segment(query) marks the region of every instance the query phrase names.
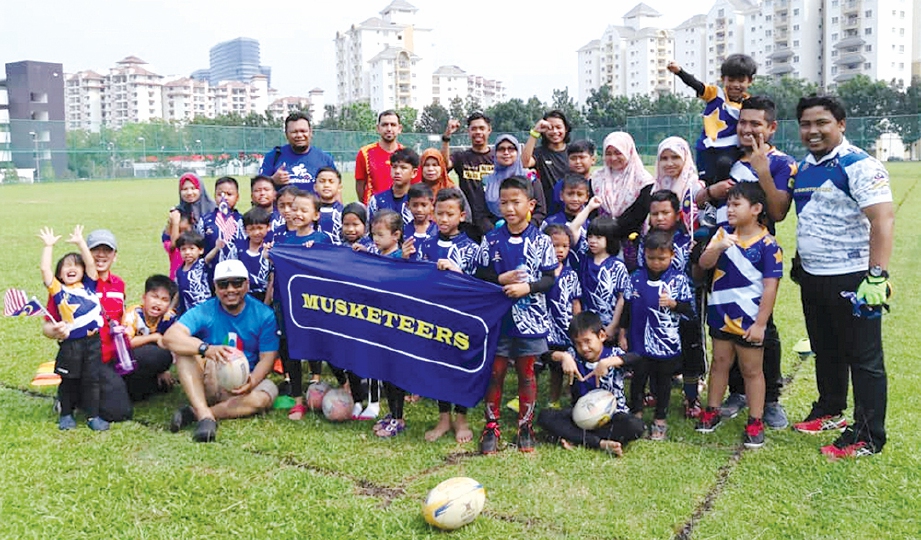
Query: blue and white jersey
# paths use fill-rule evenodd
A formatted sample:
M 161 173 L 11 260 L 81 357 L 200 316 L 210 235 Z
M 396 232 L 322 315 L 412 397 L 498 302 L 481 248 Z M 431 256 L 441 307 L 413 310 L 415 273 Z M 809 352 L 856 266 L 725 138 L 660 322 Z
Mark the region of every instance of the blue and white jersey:
M 239 250 L 239 259 L 247 269 L 249 276 L 249 291 L 255 293 L 261 293 L 266 291 L 269 275 L 272 270 L 272 265 L 270 260 L 262 255 L 262 251 L 253 252 L 244 247 Z
M 679 303 L 692 303 L 693 295 L 688 278 L 683 271 L 670 267 L 657 279 L 651 280 L 647 269 L 641 267 L 632 274 L 624 295 L 626 301 L 630 302 L 631 318 L 629 333 L 629 341 L 631 350 L 648 358 L 665 359 L 673 358 L 681 353 L 681 341 L 679 333 L 680 315 L 671 309 L 659 306 L 660 297 L 664 294 Z
M 797 250 L 805 270 L 812 275 L 838 275 L 868 270 L 869 265 L 870 223 L 863 210 L 872 205 L 892 202 L 889 175 L 882 163 L 844 140 L 841 144 L 817 161 L 810 153 L 800 165 L 798 173 L 792 183 L 792 190 L 797 212 Z
M 404 225 L 403 232 L 404 242 L 410 238 L 415 238 L 415 245 L 419 246 L 422 241 L 432 238 L 437 238 L 439 233 L 437 225 L 435 222 L 430 221 L 425 231 L 421 233 L 416 232 L 414 221 Z
M 408 192 L 401 197 L 395 197 L 392 189 L 373 195 L 368 202 L 369 228 L 375 213 L 383 209 L 389 209 L 394 211 L 401 215 L 404 226 L 413 222 L 413 217 L 409 205 Z
M 571 268 L 578 269 L 581 263 L 581 258 L 585 256 L 588 252 L 587 236 L 588 219 L 582 225 L 579 237 L 574 239 L 574 243 L 570 247 L 570 252 L 567 258 L 567 263 Z M 563 210 L 547 217 L 541 225 L 541 232 L 549 225 L 556 224 L 568 227 L 574 217 L 567 216 Z
M 319 217 L 317 225 L 318 230 L 327 233 L 335 244 L 340 243 L 342 223 L 342 211 L 344 207 L 339 201 L 327 204 L 321 203 L 319 211 Z
M 219 262 L 238 258 L 238 245 L 246 240 L 246 236 L 241 214 L 236 210 L 230 210 L 227 220 L 232 222 L 228 227 L 233 230 L 229 238 L 223 234 L 217 224 L 218 220 L 219 208 L 201 217 L 196 223 L 196 231 L 203 235 L 205 239 L 205 246 L 204 253 L 207 254 L 214 249 L 219 239 L 224 239 L 225 245 L 219 252 L 216 258 L 212 259 L 211 265 L 216 266 Z
M 277 230 L 286 228 L 286 221 L 283 215 L 275 208 L 272 212 L 271 217 L 270 228 L 273 232 Z M 266 241 L 271 241 L 267 239 Z
M 568 333 L 573 314 L 572 309 L 573 301 L 581 298 L 582 292 L 577 273 L 565 263 L 553 287 L 547 294 L 547 298 L 551 320 L 550 332 L 548 336 L 548 345 L 571 347 L 572 343 Z
M 699 97 L 706 102 L 705 108 L 702 114 L 703 120 L 703 129 L 701 135 L 696 144 L 696 150 L 704 150 L 708 148 L 720 148 L 738 146 L 739 140 L 736 132 L 736 128 L 740 114 L 741 102 L 730 101 L 721 87 L 713 85 L 706 85 L 703 94 Z M 748 98 L 747 93 L 742 98 Z
M 788 191 L 791 179 L 797 175 L 797 166 L 794 158 L 773 147 L 767 153 L 769 168 L 776 189 L 783 191 Z M 744 156 L 735 162 L 730 170 L 730 178 L 737 182 L 759 182 L 758 174 Z M 726 200 L 716 202 L 717 213 L 716 217 L 718 226 L 723 227 L 728 226 L 728 220 Z M 773 223 L 769 223 L 768 228 L 773 235 Z
M 55 277 L 47 288 L 57 309 L 62 321 L 68 324 L 70 331 L 68 339 L 77 339 L 82 338 L 102 327 L 103 321 L 101 304 L 96 292 L 96 281 L 84 276 L 81 282 L 66 286 Z
M 319 230 L 315 230 L 311 233 L 303 236 L 297 236 L 296 231 L 294 231 L 277 240 L 275 244 L 282 245 L 305 245 L 310 242 L 328 244 L 334 244 L 332 237 L 327 233 Z
M 295 153 L 289 144 L 288 144 L 266 152 L 259 174 L 271 177 L 278 169 L 284 167 L 289 175 L 289 184 L 313 193 L 315 181 L 319 169 L 326 167 L 336 168 L 333 158 L 325 152 L 313 146 L 309 147 L 306 153 L 300 154 Z
M 527 282 L 532 283 L 540 280 L 544 272 L 551 272 L 558 265 L 550 238 L 542 233 L 531 224 L 519 235 L 510 234 L 507 226 L 497 227 L 484 236 L 481 244 L 479 267 L 491 268 L 499 275 L 509 271 L 522 270 L 527 274 Z M 502 322 L 503 335 L 510 337 L 531 338 L 545 337 L 551 329 L 545 294 L 541 293 L 533 293 L 519 299 L 512 307 Z
M 616 412 L 629 412 L 624 391 L 624 381 L 625 369 L 621 367 L 609 369 L 606 375 L 602 376 L 597 386 L 594 376 L 585 381 L 574 380 L 572 387 L 575 400 L 592 390 L 599 388 L 609 391 L 615 396 Z M 568 352 L 575 360 L 578 371 L 584 377 L 593 371 L 598 362 L 588 362 L 576 353 L 571 347 Z M 610 347 L 604 346 L 598 360 L 609 358 L 614 356 L 623 357 L 624 351 L 618 347 Z
M 582 289 L 582 309 L 586 311 L 592 311 L 598 314 L 606 327 L 611 323 L 618 298 L 626 289 L 629 279 L 629 274 L 623 262 L 613 256 L 609 256 L 600 264 L 596 264 L 591 253 L 582 258 L 579 273 L 579 278 Z
M 415 260 L 428 261 L 436 264 L 439 259 L 448 259 L 462 272 L 472 276 L 477 270 L 479 263 L 480 246 L 464 233 L 460 233 L 449 239 L 439 238 L 437 231 L 435 236 L 424 240 L 416 245 Z
M 673 237 L 673 249 L 674 255 L 671 262 L 671 267 L 687 274 L 689 270 L 689 261 L 691 246 L 691 238 L 683 227 L 679 226 L 676 230 Z M 645 235 L 641 239 L 638 248 L 638 268 L 645 268 Z
M 177 308 L 177 313 L 181 314 L 206 301 L 212 297 L 210 285 L 210 273 L 203 259 L 199 259 L 187 270 L 184 269 L 184 265 L 177 269 L 176 279 L 179 291 L 179 300 Z

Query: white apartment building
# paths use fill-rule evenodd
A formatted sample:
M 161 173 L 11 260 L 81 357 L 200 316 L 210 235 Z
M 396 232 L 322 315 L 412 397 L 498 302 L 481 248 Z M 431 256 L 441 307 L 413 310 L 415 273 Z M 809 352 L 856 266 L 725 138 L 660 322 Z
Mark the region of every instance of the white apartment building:
M 595 39 L 585 45 L 577 51 L 578 61 L 578 69 L 577 98 L 580 103 L 585 103 L 590 95 L 591 90 L 600 88 L 602 84 L 602 70 L 603 66 L 602 61 L 603 52 L 601 39 Z
M 117 62 L 105 77 L 105 89 L 103 93 L 102 117 L 105 125 L 112 128 L 119 128 L 128 123 L 146 122 L 156 118 L 162 118 L 162 76 L 147 70 L 144 66 L 148 64 L 135 56 L 129 56 Z
M 235 113 L 241 116 L 245 116 L 251 113 L 264 114 L 268 107 L 270 100 L 270 95 L 267 76 L 262 75 L 256 75 L 247 83 L 236 81 L 223 81 L 212 87 L 213 104 L 215 116 Z
M 745 52 L 744 34 L 746 17 L 749 13 L 757 11 L 757 5 L 751 3 L 746 0 L 716 0 L 707 14 L 707 36 L 705 53 L 707 60 L 707 68 L 706 73 L 702 73 L 697 77 L 704 82 L 717 81 L 720 77 L 720 66 L 727 56 L 739 52 Z
M 164 120 L 185 122 L 193 119 L 197 116 L 214 117 L 214 112 L 212 94 L 208 81 L 183 77 L 163 84 L 163 109 L 162 116 Z
M 80 129 L 97 132 L 103 124 L 103 93 L 105 77 L 92 70 L 87 70 L 66 76 L 65 89 L 65 100 L 67 124 L 67 129 Z
M 451 100 L 458 97 L 464 99 L 467 94 L 467 73 L 462 69 L 455 65 L 446 65 L 438 68 L 432 75 L 432 101 L 446 107 L 448 106 Z
M 823 42 L 824 23 L 823 18 L 823 0 L 765 0 L 759 11 L 760 21 L 757 32 L 751 35 L 751 39 L 762 38 L 763 43 L 756 48 L 764 51 L 764 55 L 756 55 L 746 50 L 759 63 L 759 74 L 781 77 L 785 75 L 818 83 L 824 80 L 823 69 L 824 52 L 822 47 L 817 45 Z
M 915 0 L 913 7 L 914 17 L 914 21 L 912 27 L 915 33 L 913 37 L 912 70 L 912 77 L 921 77 L 921 0 Z
M 422 57 L 403 47 L 387 46 L 367 62 L 368 66 L 369 91 L 368 100 L 372 110 L 377 111 L 407 107 L 412 107 L 419 110 L 432 101 L 430 78 L 426 74 L 432 72 L 426 69 L 428 62 Z M 411 26 L 407 31 L 412 32 Z
M 308 93 L 308 97 L 296 96 L 291 96 L 278 98 L 270 103 L 267 110 L 276 118 L 283 118 L 293 111 L 304 110 L 309 111 L 312 122 L 316 123 L 320 122 L 324 119 L 325 113 L 324 90 L 315 88 Z
M 707 22 L 707 17 L 700 13 L 683 22 L 672 31 L 674 46 L 674 58 L 685 71 L 698 77 L 706 72 L 707 64 L 707 58 L 705 54 Z M 695 91 L 676 78 L 674 85 L 676 94 L 692 97 L 696 96 Z
M 467 80 L 467 95 L 477 101 L 483 109 L 506 100 L 506 90 L 501 81 L 487 78 L 476 75 L 468 75 Z

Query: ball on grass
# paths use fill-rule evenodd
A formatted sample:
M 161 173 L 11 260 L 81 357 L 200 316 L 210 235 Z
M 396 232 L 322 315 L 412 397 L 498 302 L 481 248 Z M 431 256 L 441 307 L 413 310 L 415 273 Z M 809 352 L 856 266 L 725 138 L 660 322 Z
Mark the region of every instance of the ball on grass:
M 322 410 L 325 417 L 332 422 L 340 422 L 350 420 L 354 403 L 350 393 L 340 387 L 327 391 L 322 400 Z
M 430 490 L 423 505 L 423 514 L 425 521 L 431 525 L 443 530 L 455 530 L 475 520 L 480 514 L 485 506 L 486 498 L 485 490 L 480 482 L 468 477 L 455 477 L 442 482 Z
M 318 411 L 322 410 L 323 399 L 327 392 L 331 389 L 330 385 L 324 382 L 316 382 L 310 384 L 307 388 L 305 395 L 306 406 L 309 411 Z

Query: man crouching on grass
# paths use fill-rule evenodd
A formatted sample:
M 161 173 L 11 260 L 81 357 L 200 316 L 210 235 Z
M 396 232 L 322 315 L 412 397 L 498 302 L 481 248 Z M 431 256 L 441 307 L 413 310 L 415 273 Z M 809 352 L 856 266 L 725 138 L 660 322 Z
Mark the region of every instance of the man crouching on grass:
M 175 354 L 179 380 L 191 404 L 176 411 L 170 423 L 172 433 L 197 421 L 193 439 L 198 442 L 209 442 L 215 439 L 218 419 L 247 417 L 269 409 L 278 395 L 277 386 L 266 378 L 276 357 L 279 343 L 275 318 L 272 309 L 248 296 L 248 270 L 239 260 L 229 260 L 218 263 L 213 276 L 217 296 L 187 311 L 163 336 L 164 345 Z M 226 362 L 241 350 L 248 359 L 251 373 L 246 383 L 230 392 L 218 386 L 216 374 L 218 362 Z

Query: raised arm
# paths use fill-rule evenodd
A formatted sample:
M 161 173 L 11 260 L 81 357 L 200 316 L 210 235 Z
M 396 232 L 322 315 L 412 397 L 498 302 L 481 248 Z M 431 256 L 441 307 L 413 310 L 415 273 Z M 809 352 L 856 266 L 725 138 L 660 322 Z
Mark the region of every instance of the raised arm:
M 541 119 L 535 125 L 530 132 L 530 135 L 523 148 L 520 157 L 522 165 L 527 168 L 533 168 L 536 164 L 533 155 L 537 142 L 541 135 L 545 133 L 550 128 L 550 124 L 547 120 Z
M 85 266 L 85 275 L 95 282 L 98 278 L 98 273 L 96 269 L 94 259 L 90 250 L 83 236 L 83 225 L 76 225 L 67 243 L 75 244 L 78 247 Z
M 49 287 L 55 278 L 52 266 L 53 247 L 60 238 L 60 236 L 55 236 L 52 229 L 48 227 L 43 227 L 37 236 L 43 241 L 44 245 L 40 262 L 40 269 L 44 286 Z
M 446 168 L 449 172 L 453 167 L 453 162 L 451 161 L 450 148 L 450 140 L 453 134 L 457 132 L 460 126 L 459 120 L 452 118 L 449 120 L 443 135 L 442 140 L 441 152 L 446 164 Z
M 600 197 L 595 196 L 590 199 L 586 205 L 569 224 L 568 226 L 572 234 L 575 239 L 581 238 L 582 234 L 582 227 L 588 219 L 590 214 L 602 206 L 602 201 Z
M 696 95 L 699 97 L 703 95 L 706 85 L 702 82 L 698 80 L 692 75 L 684 71 L 678 63 L 674 61 L 668 63 L 667 69 L 671 72 L 679 77 L 686 85 L 695 90 Z

